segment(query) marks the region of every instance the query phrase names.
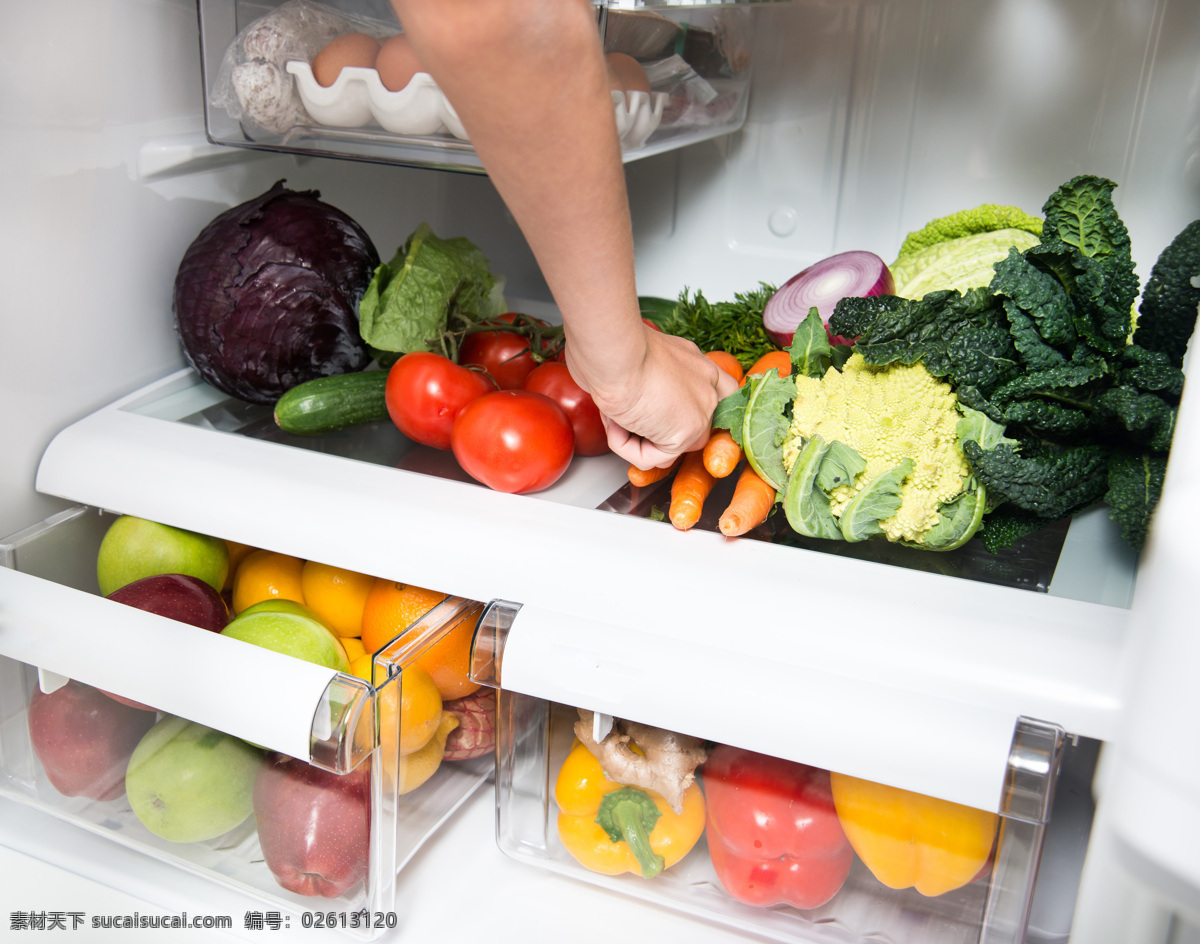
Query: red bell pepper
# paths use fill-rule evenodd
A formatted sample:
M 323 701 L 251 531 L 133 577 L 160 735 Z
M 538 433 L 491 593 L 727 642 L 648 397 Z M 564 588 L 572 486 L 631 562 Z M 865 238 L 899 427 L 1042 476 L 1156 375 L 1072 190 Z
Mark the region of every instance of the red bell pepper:
M 781 903 L 808 910 L 826 903 L 840 890 L 851 868 L 853 852 L 835 811 L 828 771 L 722 744 L 712 751 L 701 772 L 707 804 L 706 835 L 711 860 L 721 885 L 734 898 L 747 904 L 766 907 Z

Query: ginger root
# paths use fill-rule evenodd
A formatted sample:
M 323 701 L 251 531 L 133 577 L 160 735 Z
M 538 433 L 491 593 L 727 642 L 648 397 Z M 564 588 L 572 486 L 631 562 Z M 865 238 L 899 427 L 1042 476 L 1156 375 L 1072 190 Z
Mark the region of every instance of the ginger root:
M 616 719 L 609 734 L 598 743 L 592 737 L 593 711 L 578 708 L 580 719 L 574 726 L 575 735 L 599 761 L 606 777 L 612 781 L 653 791 L 661 795 L 675 813 L 682 813 L 683 795 L 695 780 L 695 769 L 706 760 L 709 752 L 701 739 L 622 719 Z M 632 749 L 630 742 L 635 743 L 642 754 Z

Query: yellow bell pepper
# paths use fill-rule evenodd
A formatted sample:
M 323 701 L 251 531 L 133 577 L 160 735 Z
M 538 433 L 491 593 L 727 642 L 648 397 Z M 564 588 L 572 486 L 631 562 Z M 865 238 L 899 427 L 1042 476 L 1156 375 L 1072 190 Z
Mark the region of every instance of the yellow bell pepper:
M 932 897 L 962 887 L 981 875 L 989 860 L 999 822 L 998 814 L 833 772 L 831 780 L 834 803 L 843 828 L 855 852 L 879 882 L 893 889 L 915 887 L 921 894 Z
M 557 823 L 560 838 L 568 852 L 585 868 L 605 875 L 616 875 L 628 872 L 651 878 L 678 862 L 695 846 L 704 831 L 705 805 L 700 787 L 694 783 L 684 792 L 682 813 L 676 814 L 657 792 L 626 786 L 606 778 L 600 763 L 583 744 L 577 742 L 560 769 L 555 786 L 555 797 L 560 810 Z

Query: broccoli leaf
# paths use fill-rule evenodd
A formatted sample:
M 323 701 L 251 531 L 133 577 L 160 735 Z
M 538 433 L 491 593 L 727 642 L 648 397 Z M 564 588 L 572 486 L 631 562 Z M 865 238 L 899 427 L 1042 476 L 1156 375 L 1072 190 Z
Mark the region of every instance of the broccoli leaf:
M 1167 465 L 1167 456 L 1117 452 L 1110 459 L 1108 469 L 1108 490 L 1103 498 L 1110 507 L 1109 516 L 1119 525 L 1124 540 L 1135 550 L 1140 550 L 1144 542 L 1152 513 L 1160 498 Z
M 939 521 L 922 535 L 920 542 L 909 546 L 938 551 L 954 550 L 966 543 L 978 530 L 983 520 L 987 505 L 987 491 L 982 485 L 965 491 L 952 501 L 939 507 Z
M 820 436 L 813 436 L 807 442 L 797 458 L 784 491 L 783 506 L 788 523 L 798 534 L 808 537 L 831 539 L 842 539 L 842 533 L 837 519 L 832 512 L 828 496 L 817 483 L 821 468 L 830 447 Z
M 848 298 L 838 301 L 829 326 L 835 333 L 858 337 L 854 349 L 870 364 L 879 366 L 898 361 L 907 365 L 920 360 L 932 374 L 946 378 L 954 387 L 969 384 L 985 391 L 1019 374 L 1019 357 L 1009 333 L 1008 322 L 1000 300 L 984 289 L 973 289 L 963 294 L 953 291 L 933 292 L 916 301 L 880 295 L 870 299 Z
M 1183 357 L 1194 328 L 1200 303 L 1200 219 L 1184 228 L 1161 254 L 1153 267 L 1142 296 L 1134 342 L 1144 348 L 1165 353 L 1176 367 L 1182 366 Z
M 1055 519 L 1064 517 L 1091 504 L 1103 496 L 1106 486 L 1107 449 L 1095 444 L 1086 444 L 1052 453 L 1022 456 L 1010 445 L 1001 445 L 991 450 L 985 450 L 977 443 L 968 441 L 963 444 L 964 452 L 980 480 L 995 500 L 1005 500 L 1045 518 Z
M 851 485 L 867 467 L 867 463 L 855 449 L 837 440 L 831 442 L 822 462 L 817 479 L 818 486 L 827 493 L 831 493 L 835 488 L 845 485 Z
M 829 369 L 834 359 L 834 350 L 828 339 L 828 333 L 817 309 L 814 305 L 795 331 L 789 353 L 795 374 L 799 376 L 819 377 Z
M 752 387 L 748 384 L 744 384 L 737 390 L 721 400 L 715 409 L 711 424 L 715 428 L 721 428 L 729 430 L 733 439 L 739 446 L 743 446 L 742 435 L 745 415 Z
M 860 491 L 843 510 L 839 521 L 842 537 L 849 542 L 859 542 L 883 533 L 879 522 L 896 514 L 902 505 L 901 487 L 906 477 L 911 474 L 915 464 L 911 458 L 906 458 L 892 470 L 876 477 Z
M 777 491 L 782 491 L 789 479 L 783 461 L 783 443 L 791 422 L 786 412 L 795 395 L 795 384 L 791 379 L 780 377 L 776 368 L 771 368 L 763 374 L 750 377 L 746 383 L 749 393 L 743 419 L 741 444 L 748 462 L 757 474 Z
M 984 413 L 965 406 L 960 403 L 959 408 L 963 415 L 956 425 L 956 433 L 960 444 L 969 440 L 978 443 L 984 450 L 990 450 L 1001 444 L 1017 445 L 1016 441 L 1005 437 L 1005 427 L 994 421 Z

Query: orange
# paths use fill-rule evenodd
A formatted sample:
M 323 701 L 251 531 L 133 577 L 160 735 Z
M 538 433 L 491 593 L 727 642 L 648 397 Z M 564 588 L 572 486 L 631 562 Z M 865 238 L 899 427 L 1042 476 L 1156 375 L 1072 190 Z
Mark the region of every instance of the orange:
M 387 684 L 381 678 L 379 695 L 380 735 L 385 757 L 389 752 L 394 755 L 397 741 L 397 723 L 399 727 L 398 741 L 400 757 L 416 752 L 425 746 L 437 732 L 442 714 L 442 698 L 431 676 L 425 671 L 415 666 L 403 667 L 399 678 Z M 370 653 L 353 660 L 350 667 L 353 674 L 368 681 L 372 681 L 373 657 Z M 397 696 L 400 705 L 397 711 Z
M 362 615 L 361 636 L 366 652 L 376 652 L 441 602 L 447 595 L 409 584 L 378 578 L 373 583 L 366 598 Z
M 231 590 L 235 573 L 240 564 L 249 553 L 256 549 L 252 546 L 232 541 L 226 540 L 229 557 L 229 565 L 223 590 Z
M 232 598 L 233 611 L 238 614 L 251 605 L 265 600 L 278 599 L 290 600 L 301 604 L 305 602 L 300 580 L 303 561 L 298 558 L 266 550 L 255 550 L 248 554 L 239 566 L 234 578 Z
M 708 352 L 704 355 L 714 362 L 719 367 L 740 383 L 745 375 L 743 369 L 737 358 L 725 351 L 716 350 Z
M 358 636 L 361 630 L 362 615 L 367 596 L 374 582 L 373 577 L 353 571 L 309 560 L 303 564 L 300 580 L 305 604 L 326 621 L 338 635 L 343 637 Z
M 443 699 L 447 701 L 464 697 L 478 690 L 481 686 L 469 678 L 472 645 L 476 626 L 477 612 L 468 612 L 437 641 L 414 658 L 411 664 L 425 669 L 433 679 L 441 693 Z
M 368 653 L 379 650 L 444 599 L 446 595 L 411 585 L 380 579 L 375 582 L 368 596 L 363 615 L 362 641 Z M 435 642 L 411 660 L 411 664 L 425 669 L 432 677 L 445 701 L 463 697 L 479 689 L 479 685 L 471 681 L 468 675 L 476 614 L 472 612 L 462 618 Z
M 338 638 L 346 652 L 348 659 L 352 662 L 359 657 L 367 653 L 361 639 L 357 636 L 346 636 Z
M 761 374 L 773 367 L 777 369 L 780 376 L 789 376 L 792 368 L 790 354 L 786 351 L 771 351 L 761 357 L 746 371 L 746 375 Z

